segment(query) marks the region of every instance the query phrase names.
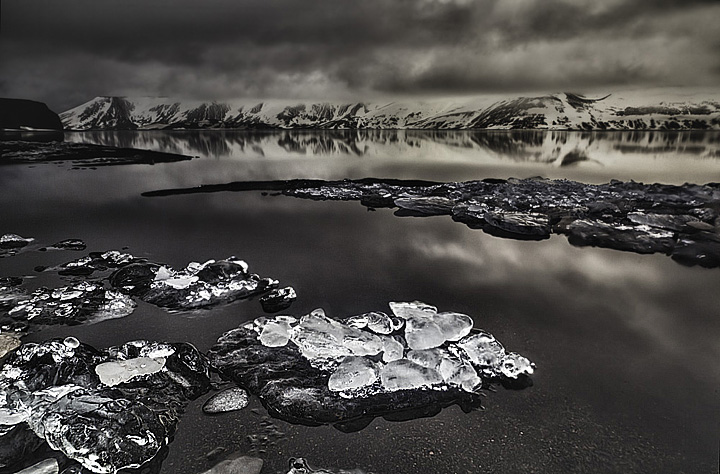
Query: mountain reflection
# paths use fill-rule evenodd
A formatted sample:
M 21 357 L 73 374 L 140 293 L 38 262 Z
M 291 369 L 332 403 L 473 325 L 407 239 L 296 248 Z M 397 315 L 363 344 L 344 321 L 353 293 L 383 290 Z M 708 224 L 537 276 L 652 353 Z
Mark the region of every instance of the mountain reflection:
M 572 132 L 531 130 L 523 131 L 424 131 L 402 130 L 252 131 L 207 130 L 203 131 L 97 131 L 66 134 L 66 140 L 194 155 L 205 157 L 300 155 L 313 156 L 363 156 L 371 154 L 381 156 L 415 150 L 437 154 L 445 152 L 462 153 L 466 151 L 481 152 L 492 158 L 505 161 L 543 163 L 564 166 L 576 165 L 582 162 L 601 162 L 610 155 L 643 154 L 672 154 L 714 158 L 720 157 L 720 135 L 701 131 L 681 131 Z

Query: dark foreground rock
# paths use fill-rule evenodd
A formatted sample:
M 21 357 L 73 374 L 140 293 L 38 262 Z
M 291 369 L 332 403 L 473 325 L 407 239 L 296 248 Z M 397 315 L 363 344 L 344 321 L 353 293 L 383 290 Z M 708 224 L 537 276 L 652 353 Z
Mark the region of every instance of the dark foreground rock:
M 684 265 L 698 265 L 710 268 L 720 266 L 720 183 L 711 183 L 704 185 L 686 184 L 681 186 L 617 181 L 598 185 L 562 180 L 539 179 L 496 179 L 451 183 L 373 179 L 335 181 L 301 180 L 262 182 L 240 182 L 191 188 L 148 192 L 144 196 L 165 196 L 179 194 L 252 190 L 275 191 L 285 195 L 314 200 L 359 201 L 368 208 L 396 208 L 399 216 L 425 216 L 446 215 L 473 228 L 501 237 L 526 240 L 540 240 L 549 238 L 551 234 L 565 234 L 574 246 L 596 246 L 639 253 L 665 253 Z
M 0 141 L 0 165 L 29 164 L 52 162 L 69 162 L 76 168 L 92 168 L 102 166 L 137 164 L 151 164 L 184 161 L 193 159 L 193 157 L 175 154 L 135 149 L 96 145 L 60 142 Z
M 535 366 L 519 354 L 507 352 L 491 334 L 474 329 L 470 316 L 450 312 L 438 313 L 436 308 L 419 302 L 409 303 L 391 303 L 393 317 L 377 311 L 337 321 L 326 316 L 322 310 L 317 310 L 299 319 L 289 316 L 262 318 L 224 334 L 208 354 L 212 365 L 224 375 L 257 395 L 272 414 L 289 421 L 310 424 L 337 423 L 338 428 L 348 431 L 360 429 L 376 416 L 384 416 L 388 419 L 405 419 L 434 415 L 444 407 L 456 403 L 468 410 L 479 405 L 479 388 L 497 381 L 509 380 L 527 384 Z
M 95 473 L 114 473 L 123 468 L 137 468 L 158 456 L 170 441 L 186 404 L 209 390 L 208 366 L 204 357 L 191 344 L 135 341 L 100 351 L 73 338 L 50 340 L 39 344 L 31 343 L 23 345 L 9 356 L 0 369 L 0 447 L 0 469 L 15 465 L 44 444 Z

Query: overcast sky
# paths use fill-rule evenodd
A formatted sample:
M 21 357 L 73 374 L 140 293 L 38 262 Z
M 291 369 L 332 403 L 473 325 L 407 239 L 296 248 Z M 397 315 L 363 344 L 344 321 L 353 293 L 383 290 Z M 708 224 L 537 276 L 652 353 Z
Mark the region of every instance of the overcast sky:
M 152 95 L 209 99 L 248 98 L 323 99 L 461 95 L 506 92 L 602 91 L 660 86 L 717 86 L 720 82 L 720 0 L 214 0 L 4 0 L 0 38 L 0 96 L 42 100 L 58 113 L 99 95 Z

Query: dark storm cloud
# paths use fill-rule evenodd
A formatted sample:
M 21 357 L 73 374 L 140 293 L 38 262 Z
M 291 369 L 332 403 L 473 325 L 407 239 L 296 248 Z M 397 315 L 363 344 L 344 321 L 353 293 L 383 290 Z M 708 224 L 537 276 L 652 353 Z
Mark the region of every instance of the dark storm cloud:
M 2 26 L 0 95 L 38 98 L 61 110 L 100 94 L 196 96 L 201 98 L 250 97 L 316 97 L 386 94 L 480 93 L 493 91 L 579 89 L 583 87 L 717 84 L 719 63 L 714 47 L 720 40 L 714 19 L 720 14 L 718 1 L 626 0 L 584 1 L 572 0 L 384 0 L 350 1 L 332 0 L 245 0 L 170 1 L 122 0 L 90 1 L 22 0 L 2 4 Z

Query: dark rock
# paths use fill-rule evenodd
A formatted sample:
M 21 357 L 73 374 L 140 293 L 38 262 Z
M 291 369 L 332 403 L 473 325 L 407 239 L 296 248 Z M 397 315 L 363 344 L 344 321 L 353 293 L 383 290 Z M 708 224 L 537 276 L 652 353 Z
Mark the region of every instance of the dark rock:
M 47 142 L 13 141 L 0 141 L 0 165 L 31 164 L 56 162 L 70 162 L 74 168 L 92 169 L 101 166 L 107 166 L 137 164 L 150 164 L 191 160 L 192 157 L 182 155 L 144 150 L 87 144 L 73 143 L 59 141 Z
M 290 307 L 297 297 L 295 290 L 291 287 L 287 287 L 280 289 L 275 289 L 271 291 L 266 295 L 260 298 L 260 302 L 265 312 L 274 313 L 284 310 Z
M 0 129 L 21 129 L 26 128 L 56 130 L 62 130 L 63 126 L 59 116 L 48 108 L 46 104 L 34 101 L 21 99 L 16 99 L 0 98 Z
M 0 470 L 14 466 L 18 464 L 37 450 L 44 444 L 44 440 L 36 435 L 29 427 L 28 424 L 23 424 L 4 426 L 0 425 Z
M 81 251 L 86 249 L 86 243 L 79 239 L 67 239 L 56 243 L 48 247 L 45 247 L 39 250 L 64 250 Z

